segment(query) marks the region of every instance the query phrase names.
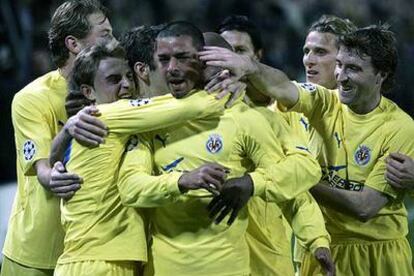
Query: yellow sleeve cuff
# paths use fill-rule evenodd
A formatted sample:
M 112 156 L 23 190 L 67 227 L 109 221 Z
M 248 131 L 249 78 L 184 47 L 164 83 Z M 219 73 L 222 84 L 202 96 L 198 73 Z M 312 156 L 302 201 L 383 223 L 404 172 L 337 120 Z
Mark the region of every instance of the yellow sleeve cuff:
M 262 198 L 263 199 L 265 199 L 265 195 L 266 181 L 263 175 L 264 174 L 262 174 L 258 172 L 253 172 L 249 174 L 253 182 L 254 188 L 253 196 L 258 196 Z
M 310 252 L 311 252 L 313 256 L 317 248 L 324 247 L 329 249 L 330 247 L 330 241 L 328 237 L 320 237 L 316 239 L 309 247 Z
M 179 190 L 178 183 L 179 178 L 181 177 L 183 173 L 181 172 L 172 172 L 168 174 L 168 178 L 166 182 L 166 186 L 167 194 L 168 194 L 174 197 L 174 196 L 178 196 L 181 195 L 181 191 Z

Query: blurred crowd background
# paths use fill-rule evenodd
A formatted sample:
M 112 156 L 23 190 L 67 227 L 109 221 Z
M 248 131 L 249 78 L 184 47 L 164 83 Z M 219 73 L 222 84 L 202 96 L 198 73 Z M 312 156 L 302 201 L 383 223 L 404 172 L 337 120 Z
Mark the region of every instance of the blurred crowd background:
M 189 20 L 205 31 L 215 30 L 222 19 L 231 14 L 241 14 L 246 15 L 257 24 L 262 31 L 265 48 L 265 63 L 283 69 L 292 79 L 305 80 L 302 64 L 302 47 L 308 26 L 323 14 L 332 14 L 349 19 L 361 27 L 378 23 L 389 23 L 397 36 L 400 59 L 397 75 L 397 86 L 388 97 L 394 100 L 398 105 L 412 116 L 414 116 L 414 98 L 412 90 L 414 83 L 414 21 L 411 14 L 414 9 L 414 0 L 368 0 L 364 1 L 356 0 L 338 1 L 316 0 L 153 0 L 102 0 L 111 12 L 111 21 L 116 37 L 132 27 L 144 24 L 157 24 L 173 20 Z M 64 1 L 42 0 L 0 0 L 0 108 L 1 112 L 0 121 L 1 140 L 0 147 L 0 184 L 15 180 L 15 153 L 10 111 L 11 102 L 15 93 L 35 78 L 53 69 L 47 46 L 47 33 L 50 18 L 54 9 Z

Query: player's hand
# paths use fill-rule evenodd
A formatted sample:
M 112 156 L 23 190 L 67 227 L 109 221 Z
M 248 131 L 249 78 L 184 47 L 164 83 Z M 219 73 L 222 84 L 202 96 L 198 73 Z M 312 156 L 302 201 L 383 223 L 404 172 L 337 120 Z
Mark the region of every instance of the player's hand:
M 315 251 L 314 255 L 317 260 L 326 273 L 327 276 L 336 276 L 335 265 L 332 259 L 331 254 L 329 249 L 324 247 L 320 247 L 315 250 Z
M 71 93 L 70 92 L 66 98 L 65 105 L 65 107 L 68 119 L 69 118 L 76 114 L 82 109 L 87 106 L 90 105 L 91 101 L 86 98 L 82 94 L 76 95 Z
M 247 75 L 255 73 L 259 70 L 257 65 L 255 61 L 250 57 L 238 54 L 228 49 L 219 47 L 211 46 L 205 46 L 203 51 L 201 51 L 198 53 L 200 60 L 205 61 L 207 65 L 212 66 L 216 66 L 221 67 L 225 69 L 229 69 L 231 74 L 235 76 L 239 79 Z
M 80 111 L 74 116 L 70 117 L 64 127 L 65 131 L 78 142 L 82 145 L 88 147 L 95 147 L 104 142 L 104 138 L 108 133 L 106 126 L 96 117 L 100 115 L 98 109 L 94 106 L 89 106 L 84 108 Z
M 414 189 L 414 160 L 408 156 L 400 153 L 391 153 L 386 159 L 386 167 L 385 178 L 389 184 L 396 188 L 401 189 Z
M 51 174 L 49 186 L 49 190 L 56 196 L 67 200 L 71 198 L 77 190 L 79 190 L 83 181 L 82 178 L 75 174 L 67 172 L 62 162 L 58 161 L 54 165 L 52 169 Z
M 194 170 L 185 173 L 179 178 L 178 183 L 179 188 L 182 193 L 189 191 L 187 190 L 205 189 L 215 195 L 219 194 L 220 191 L 229 171 L 226 167 L 216 163 L 207 163 Z
M 224 97 L 230 93 L 231 97 L 230 98 L 225 105 L 226 108 L 230 108 L 234 103 L 238 99 L 243 97 L 245 93 L 246 87 L 247 85 L 243 82 L 239 81 L 237 77 L 231 75 L 228 69 L 221 71 L 212 78 L 206 85 L 205 90 L 209 93 L 217 92 L 216 99 L 220 99 Z
M 253 194 L 253 184 L 252 180 L 248 174 L 244 176 L 239 178 L 233 178 L 226 181 L 221 190 L 219 195 L 214 197 L 207 207 L 209 214 L 210 218 L 215 218 L 215 223 L 218 224 L 230 213 L 230 217 L 226 224 L 231 225 L 237 217 L 239 211 L 245 206 L 250 198 Z

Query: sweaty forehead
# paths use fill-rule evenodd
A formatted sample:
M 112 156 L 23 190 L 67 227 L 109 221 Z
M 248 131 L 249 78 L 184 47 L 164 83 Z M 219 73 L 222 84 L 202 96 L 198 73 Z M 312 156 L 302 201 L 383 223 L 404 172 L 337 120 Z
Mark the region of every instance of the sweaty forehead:
M 98 68 L 98 71 L 103 77 L 115 74 L 122 74 L 129 69 L 127 61 L 125 59 L 110 57 L 109 57 L 100 61 Z
M 249 34 L 245 32 L 242 32 L 234 30 L 228 30 L 230 31 L 225 31 L 221 33 L 221 36 L 234 47 L 241 46 L 250 47 L 248 48 L 253 48 L 253 44 Z
M 371 65 L 371 57 L 367 55 L 363 54 L 364 55 L 359 54 L 355 49 L 352 49 L 341 46 L 338 51 L 337 58 L 339 60 L 343 63 L 351 63 L 363 65 Z
M 181 35 L 183 36 L 174 36 L 157 38 L 156 41 L 156 52 L 158 55 L 163 54 L 186 53 L 186 52 L 193 53 L 197 52 L 197 49 L 194 47 L 193 42 L 191 37 L 186 35 Z
M 331 48 L 336 48 L 336 37 L 334 34 L 328 33 L 324 33 L 316 31 L 312 31 L 307 35 L 305 43 L 305 47 L 310 47 Z
M 96 13 L 90 14 L 88 17 L 88 21 L 89 21 L 92 27 L 92 28 L 107 29 L 111 30 L 112 28 L 110 24 L 109 19 L 102 13 L 98 12 Z

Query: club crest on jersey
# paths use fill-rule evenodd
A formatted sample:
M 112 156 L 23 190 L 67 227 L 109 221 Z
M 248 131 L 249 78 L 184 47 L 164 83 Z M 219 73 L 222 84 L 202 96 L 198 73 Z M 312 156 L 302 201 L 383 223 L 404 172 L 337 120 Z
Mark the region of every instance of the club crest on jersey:
M 28 161 L 32 160 L 35 155 L 36 151 L 36 147 L 33 141 L 29 140 L 28 140 L 24 143 L 23 148 L 23 154 L 26 161 Z
M 371 149 L 364 145 L 360 145 L 356 151 L 354 155 L 354 159 L 357 164 L 361 166 L 365 166 L 370 161 L 371 157 Z
M 217 134 L 214 134 L 210 135 L 206 143 L 206 147 L 207 151 L 214 154 L 219 152 L 222 150 L 223 146 L 223 140 L 221 136 Z
M 314 93 L 316 90 L 316 86 L 314 84 L 310 83 L 301 83 L 300 86 L 304 89 L 310 93 Z
M 138 107 L 151 103 L 151 99 L 147 98 L 143 98 L 145 99 L 138 99 L 130 100 L 129 102 L 131 106 Z

